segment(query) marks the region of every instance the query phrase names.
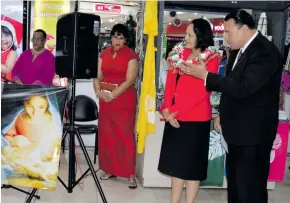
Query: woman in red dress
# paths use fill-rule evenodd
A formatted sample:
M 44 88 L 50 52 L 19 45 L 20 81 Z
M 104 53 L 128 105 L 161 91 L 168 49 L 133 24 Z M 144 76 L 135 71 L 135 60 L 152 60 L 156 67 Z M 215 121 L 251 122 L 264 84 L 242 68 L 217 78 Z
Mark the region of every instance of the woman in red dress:
M 137 55 L 134 51 L 125 45 L 126 40 L 129 35 L 128 29 L 123 24 L 116 24 L 111 31 L 112 46 L 104 50 L 100 55 L 98 62 L 98 76 L 94 81 L 94 87 L 96 94 L 100 101 L 99 124 L 99 135 L 98 139 L 99 155 L 99 167 L 106 173 L 100 177 L 103 180 L 107 180 L 112 177 L 123 177 L 129 179 L 129 188 L 136 188 L 137 186 L 135 175 L 136 156 L 135 125 L 136 101 L 137 101 L 136 90 L 134 84 L 138 71 Z
M 186 185 L 186 203 L 191 203 L 195 202 L 200 182 L 207 178 L 207 173 L 210 131 L 210 124 L 212 117 L 212 110 L 210 102 L 210 92 L 206 91 L 204 81 L 191 76 L 183 72 L 179 69 L 171 67 L 168 72 L 164 95 L 164 103 L 161 111 L 166 121 L 161 149 L 158 171 L 171 177 L 172 192 L 171 197 L 171 203 L 180 203 L 183 186 Z M 185 61 L 195 64 L 203 60 L 207 65 L 208 71 L 216 73 L 220 60 L 220 54 L 210 49 L 210 46 L 213 46 L 213 35 L 210 24 L 205 19 L 194 19 L 187 29 L 185 38 L 186 47 L 190 52 L 189 58 L 184 58 Z

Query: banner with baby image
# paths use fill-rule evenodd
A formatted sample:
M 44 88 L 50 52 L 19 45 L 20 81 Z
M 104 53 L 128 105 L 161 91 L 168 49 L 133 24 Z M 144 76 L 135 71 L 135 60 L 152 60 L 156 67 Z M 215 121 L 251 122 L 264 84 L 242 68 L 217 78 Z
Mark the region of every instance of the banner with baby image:
M 55 190 L 56 186 L 58 174 L 60 151 L 62 132 L 62 121 L 67 94 L 67 89 L 62 87 L 22 86 L 24 85 L 5 84 L 2 91 L 1 104 L 1 180 L 3 184 L 41 189 Z

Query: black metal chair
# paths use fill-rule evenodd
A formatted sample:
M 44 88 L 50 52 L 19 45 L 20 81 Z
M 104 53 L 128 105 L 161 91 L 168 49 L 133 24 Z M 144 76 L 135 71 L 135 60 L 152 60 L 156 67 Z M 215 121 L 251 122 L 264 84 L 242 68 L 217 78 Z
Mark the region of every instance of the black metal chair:
M 75 121 L 78 122 L 85 122 L 96 121 L 98 118 L 98 107 L 95 101 L 91 98 L 87 96 L 83 95 L 79 95 L 75 97 Z M 79 132 L 81 135 L 86 134 L 95 134 L 95 140 L 94 159 L 94 163 L 96 163 L 96 157 L 98 154 L 98 128 L 97 124 L 75 124 L 75 127 L 78 128 Z M 67 107 L 68 111 L 66 115 L 68 121 L 72 114 L 71 109 L 72 102 L 70 100 L 67 104 Z M 64 124 L 63 132 L 64 132 L 70 128 L 70 124 L 69 121 Z M 64 153 L 65 147 L 65 137 L 63 137 L 62 140 L 62 147 Z

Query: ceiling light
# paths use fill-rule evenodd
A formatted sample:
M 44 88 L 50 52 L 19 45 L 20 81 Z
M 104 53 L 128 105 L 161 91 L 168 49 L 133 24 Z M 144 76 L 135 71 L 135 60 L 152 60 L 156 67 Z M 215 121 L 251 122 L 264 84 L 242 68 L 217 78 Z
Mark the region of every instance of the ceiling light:
M 101 25 L 103 22 L 103 20 L 101 20 Z
M 112 18 L 108 21 L 111 22 L 115 22 L 115 20 L 116 19 Z
M 188 19 L 188 21 L 192 21 L 192 19 Z
M 194 13 L 194 15 L 197 15 L 197 13 Z
M 185 12 L 176 12 L 176 14 L 183 14 Z
M 115 24 L 118 24 L 118 22 L 115 22 Z

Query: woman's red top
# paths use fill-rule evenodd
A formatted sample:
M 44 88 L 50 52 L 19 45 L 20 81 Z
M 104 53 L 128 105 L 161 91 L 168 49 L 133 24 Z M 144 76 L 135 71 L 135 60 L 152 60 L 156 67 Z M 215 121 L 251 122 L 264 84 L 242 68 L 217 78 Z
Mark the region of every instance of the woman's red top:
M 4 52 L 1 52 L 1 64 L 5 65 L 7 59 L 10 52 L 14 50 L 10 49 Z M 9 80 L 13 79 L 12 78 L 12 71 L 11 71 L 7 74 L 1 73 L 1 76 L 3 77 L 7 76 L 5 77 Z M 1 78 L 1 81 L 4 82 L 4 79 Z
M 168 72 L 166 82 L 164 96 L 164 102 L 160 110 L 161 113 L 163 109 L 169 108 L 169 114 L 177 112 L 176 119 L 180 121 L 207 121 L 212 119 L 212 108 L 210 102 L 210 92 L 207 92 L 204 80 L 199 79 L 192 76 L 177 72 L 171 67 Z M 205 51 L 210 54 L 208 54 L 206 60 L 207 67 L 208 71 L 213 73 L 217 73 L 220 60 L 220 55 L 214 51 L 209 53 L 209 49 Z M 197 63 L 196 60 L 192 60 L 193 65 Z M 177 83 L 177 74 L 180 74 L 180 76 Z M 174 98 L 174 104 L 172 103 Z
M 101 69 L 104 77 L 102 81 L 108 83 L 116 84 L 120 85 L 126 80 L 126 76 L 129 62 L 134 59 L 138 60 L 138 55 L 130 48 L 125 45 L 118 50 L 114 51 L 112 47 L 105 49 L 100 55 L 102 61 L 102 65 Z M 116 99 L 108 103 L 100 100 L 100 106 L 106 106 L 109 108 L 115 107 L 118 108 L 136 109 L 137 93 L 135 87 L 132 85 L 122 94 Z M 116 57 L 113 57 L 115 51 L 117 52 Z

